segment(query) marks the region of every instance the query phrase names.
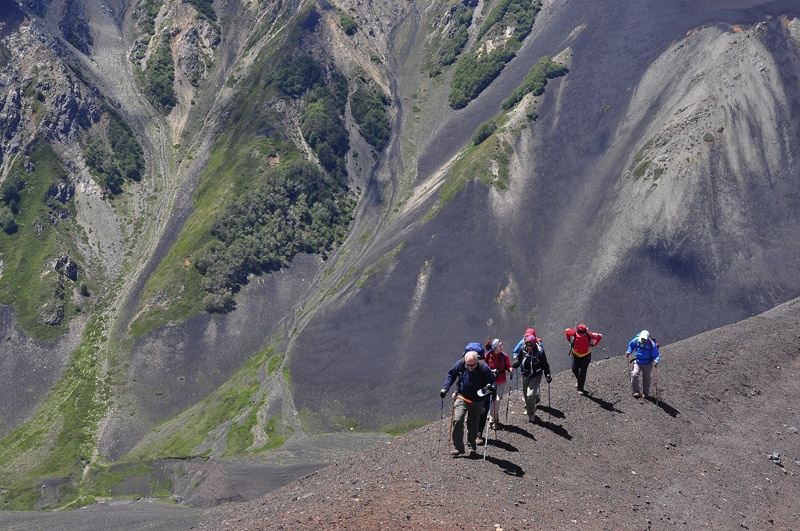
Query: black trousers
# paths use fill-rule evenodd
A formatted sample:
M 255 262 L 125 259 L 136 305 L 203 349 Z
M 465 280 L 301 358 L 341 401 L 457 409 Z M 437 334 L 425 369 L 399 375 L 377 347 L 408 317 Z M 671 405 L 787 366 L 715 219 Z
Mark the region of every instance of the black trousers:
M 572 357 L 572 371 L 577 380 L 578 390 L 583 391 L 588 369 L 591 359 L 591 354 L 582 357 L 578 357 L 573 354 Z

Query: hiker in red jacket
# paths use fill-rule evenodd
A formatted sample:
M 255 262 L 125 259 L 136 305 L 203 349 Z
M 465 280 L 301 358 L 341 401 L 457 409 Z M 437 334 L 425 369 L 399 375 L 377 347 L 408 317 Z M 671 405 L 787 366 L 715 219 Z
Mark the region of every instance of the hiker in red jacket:
M 598 344 L 602 338 L 601 334 L 589 330 L 585 324 L 581 323 L 575 329 L 569 328 L 565 330 L 566 338 L 571 346 L 571 354 L 573 358 L 572 365 L 572 371 L 576 379 L 576 387 L 580 395 L 585 395 L 584 386 L 588 369 L 591 359 L 591 354 L 592 348 Z
M 489 421 L 491 429 L 497 429 L 499 422 L 499 418 L 498 411 L 500 411 L 498 404 L 505 394 L 507 389 L 507 381 L 506 372 L 514 373 L 509 356 L 503 350 L 503 344 L 501 340 L 495 338 L 488 340 L 485 346 L 486 352 L 484 360 L 495 375 L 497 387 L 496 396 L 492 403 L 492 412 L 489 413 Z

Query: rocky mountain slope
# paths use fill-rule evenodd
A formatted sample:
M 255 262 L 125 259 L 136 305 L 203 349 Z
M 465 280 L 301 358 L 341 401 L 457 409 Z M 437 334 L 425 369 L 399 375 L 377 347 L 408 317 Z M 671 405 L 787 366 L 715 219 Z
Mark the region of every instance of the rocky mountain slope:
M 800 302 L 795 300 L 755 317 L 663 347 L 658 376 L 658 396 L 637 400 L 630 395 L 624 356 L 593 363 L 589 371 L 591 393 L 585 398 L 574 393 L 572 374 L 566 372 L 555 377 L 536 424 L 528 424 L 520 394 L 513 394 L 508 419 L 475 458 L 452 458 L 447 455 L 447 418 L 317 472 L 260 499 L 231 508 L 231 512 L 196 528 L 201 529 L 441 529 L 560 529 L 583 528 L 614 529 L 731 529 L 794 528 L 800 503 L 794 495 L 800 483 L 800 435 L 798 431 Z
M 792 529 L 799 507 L 796 495 L 800 473 L 800 435 L 798 431 L 800 300 L 796 299 L 751 318 L 662 347 L 657 397 L 636 400 L 630 395 L 624 356 L 592 362 L 587 379 L 588 397 L 576 394 L 570 372 L 555 375 L 548 395 L 546 386 L 537 424 L 528 424 L 519 392 L 513 389 L 507 418 L 503 409 L 500 427 L 476 458 L 449 457 L 448 431 L 449 411 L 442 411 L 442 419 L 307 475 L 258 499 L 203 510 L 157 504 L 152 500 L 100 504 L 78 511 L 36 513 L 0 512 L 0 521 L 5 529 L 200 529 L 215 530 L 318 529 L 569 529 L 573 528 L 720 529 Z M 242 493 L 259 482 L 260 471 L 228 476 Z
M 442 373 L 467 342 L 497 335 L 510 344 L 525 327 L 535 325 L 559 371 L 567 366 L 562 330 L 581 320 L 605 335 L 602 347 L 615 354 L 636 330 L 646 327 L 668 344 L 765 310 L 800 294 L 798 211 L 800 12 L 794 1 L 640 2 L 594 7 L 575 2 L 272 2 L 0 1 L 0 156 L 0 224 L 0 324 L 3 339 L 0 363 L 0 474 L 8 479 L 4 507 L 61 507 L 110 495 L 175 494 L 186 464 L 247 456 L 265 467 L 288 463 L 314 467 L 385 439 L 377 430 L 402 431 L 433 420 Z M 508 60 L 484 89 L 473 92 L 478 63 L 492 68 Z M 554 58 L 559 74 L 543 75 L 541 58 Z M 152 466 L 174 459 L 164 478 Z M 59 492 L 46 495 L 36 490 L 43 480 Z

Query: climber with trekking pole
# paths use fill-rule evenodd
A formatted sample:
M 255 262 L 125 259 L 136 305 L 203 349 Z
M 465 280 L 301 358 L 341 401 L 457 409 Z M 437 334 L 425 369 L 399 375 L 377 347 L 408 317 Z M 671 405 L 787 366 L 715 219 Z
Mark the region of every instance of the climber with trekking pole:
M 657 342 L 651 338 L 648 330 L 643 330 L 630 341 L 625 355 L 627 360 L 633 352 L 634 356 L 632 360 L 633 366 L 631 373 L 631 388 L 632 396 L 637 399 L 642 397 L 642 391 L 645 398 L 649 397 L 651 378 L 653 366 L 657 367 L 660 362 L 660 355 Z M 642 384 L 641 389 L 639 382 L 640 374 L 642 379 Z
M 488 420 L 490 427 L 496 431 L 499 424 L 499 403 L 507 393 L 508 386 L 506 372 L 513 373 L 513 369 L 510 358 L 503 350 L 503 342 L 499 339 L 496 338 L 487 340 L 485 346 L 486 352 L 484 359 L 496 378 L 496 387 L 497 391 L 491 402 L 492 404 L 489 409 Z
M 534 334 L 526 334 L 523 340 L 523 346 L 515 350 L 515 357 L 511 367 L 519 368 L 523 376 L 523 392 L 529 423 L 535 423 L 537 405 L 541 399 L 541 381 L 544 376 L 549 384 L 552 380 L 549 364 L 541 340 L 536 337 L 534 329 L 529 329 Z
M 440 397 L 444 398 L 453 384 L 457 385 L 454 397 L 451 438 L 453 447 L 449 455 L 456 457 L 465 453 L 464 438 L 464 424 L 467 424 L 467 442 L 470 456 L 477 456 L 477 449 L 476 440 L 479 433 L 479 421 L 487 395 L 491 396 L 496 390 L 495 378 L 491 370 L 485 362 L 479 359 L 477 351 L 468 351 L 448 372 L 443 386 L 440 392 Z

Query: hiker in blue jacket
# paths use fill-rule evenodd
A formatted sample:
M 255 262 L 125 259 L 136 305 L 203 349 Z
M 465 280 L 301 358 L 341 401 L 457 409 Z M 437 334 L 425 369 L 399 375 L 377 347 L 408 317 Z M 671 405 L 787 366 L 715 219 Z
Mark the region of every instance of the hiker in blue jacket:
M 660 361 L 660 356 L 657 343 L 650 337 L 648 330 L 642 330 L 639 334 L 630 341 L 625 355 L 627 359 L 634 352 L 633 367 L 631 374 L 631 387 L 633 398 L 641 398 L 639 382 L 639 375 L 642 374 L 642 389 L 645 397 L 649 397 L 652 370 L 653 366 L 657 366 Z
M 465 417 L 467 426 L 467 439 L 471 456 L 476 455 L 477 451 L 476 439 L 478 434 L 480 417 L 484 404 L 484 396 L 490 396 L 496 392 L 495 378 L 491 370 L 485 362 L 479 359 L 477 351 L 468 351 L 448 372 L 445 382 L 440 392 L 440 396 L 444 398 L 451 386 L 456 382 L 458 390 L 453 394 L 454 406 L 452 433 L 452 439 L 454 447 L 450 454 L 454 457 L 465 453 L 463 436 Z

